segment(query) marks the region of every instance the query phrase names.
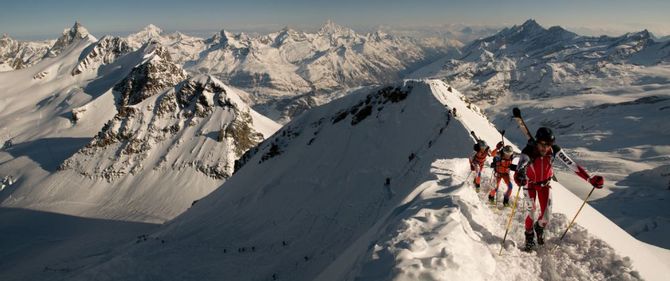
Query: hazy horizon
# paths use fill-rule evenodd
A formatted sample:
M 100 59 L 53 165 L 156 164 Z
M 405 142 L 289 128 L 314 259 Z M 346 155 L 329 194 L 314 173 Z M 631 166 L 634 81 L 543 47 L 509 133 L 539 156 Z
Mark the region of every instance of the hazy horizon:
M 21 40 L 56 39 L 64 29 L 71 27 L 75 21 L 80 21 L 94 36 L 111 35 L 125 35 L 139 31 L 149 24 L 153 24 L 168 32 L 180 31 L 188 34 L 201 33 L 213 33 L 223 29 L 234 31 L 265 33 L 275 31 L 287 26 L 301 30 L 315 30 L 327 20 L 358 30 L 369 30 L 381 26 L 404 29 L 435 27 L 453 24 L 469 26 L 503 27 L 521 24 L 531 18 L 546 28 L 557 25 L 582 35 L 610 35 L 614 36 L 646 29 L 658 36 L 670 35 L 670 20 L 665 14 L 670 8 L 670 1 L 648 0 L 633 2 L 617 0 L 568 1 L 530 0 L 511 0 L 503 2 L 487 0 L 475 0 L 464 3 L 453 1 L 425 0 L 408 2 L 397 0 L 342 1 L 302 0 L 273 1 L 269 0 L 236 2 L 205 0 L 197 0 L 186 2 L 172 0 L 131 2 L 127 0 L 111 1 L 85 1 L 66 0 L 58 2 L 26 0 L 3 4 L 0 14 L 0 32 Z

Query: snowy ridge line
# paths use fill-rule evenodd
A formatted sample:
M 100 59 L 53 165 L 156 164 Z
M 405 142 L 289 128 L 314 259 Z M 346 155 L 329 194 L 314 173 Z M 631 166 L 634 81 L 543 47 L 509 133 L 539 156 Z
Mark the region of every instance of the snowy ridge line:
M 445 119 L 447 120 L 444 125 L 437 124 L 434 135 L 428 142 L 423 144 L 417 149 L 412 151 L 417 151 L 411 153 L 410 157 L 413 156 L 410 160 L 406 167 L 402 169 L 402 175 L 398 178 L 403 178 L 410 172 L 416 172 L 414 168 L 422 156 L 422 153 L 430 149 L 434 143 L 439 139 L 442 134 L 446 132 L 449 124 L 452 118 L 451 114 L 445 111 Z

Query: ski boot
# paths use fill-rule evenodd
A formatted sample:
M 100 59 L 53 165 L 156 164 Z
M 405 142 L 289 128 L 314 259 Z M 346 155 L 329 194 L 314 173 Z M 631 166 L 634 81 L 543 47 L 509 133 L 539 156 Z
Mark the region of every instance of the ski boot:
M 503 206 L 505 207 L 509 207 L 510 205 L 509 201 L 509 197 L 504 197 L 503 202 Z
M 537 243 L 538 245 L 542 245 L 544 244 L 544 240 L 543 235 L 544 227 L 541 226 L 537 223 L 539 222 L 535 222 L 534 227 L 535 232 L 537 236 Z
M 495 196 L 489 194 L 488 197 L 489 203 L 493 205 L 495 204 Z
M 530 231 L 532 232 L 525 232 L 525 242 L 524 251 L 531 251 L 535 245 L 534 238 L 535 235 L 534 234 L 532 230 Z
M 475 183 L 476 194 L 477 193 L 481 192 L 480 191 L 480 184 Z

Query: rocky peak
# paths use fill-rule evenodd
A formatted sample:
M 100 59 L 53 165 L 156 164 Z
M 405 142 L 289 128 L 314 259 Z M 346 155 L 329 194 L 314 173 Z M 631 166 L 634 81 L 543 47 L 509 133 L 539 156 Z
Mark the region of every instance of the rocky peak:
M 82 39 L 88 36 L 89 34 L 88 30 L 82 25 L 77 21 L 76 21 L 72 28 L 70 28 L 69 32 L 68 29 L 64 30 L 63 35 L 69 34 L 71 38 L 80 38 Z
M 541 26 L 534 20 L 533 19 L 529 19 L 521 25 L 520 26 L 514 25 L 510 30 L 512 35 L 519 34 L 530 35 L 542 33 L 547 30 Z
M 153 41 L 145 44 L 144 49 L 145 59 L 143 63 L 135 67 L 128 76 L 114 87 L 114 91 L 118 93 L 117 98 L 117 106 L 120 108 L 136 104 L 168 88 L 173 87 L 183 80 L 187 78 L 187 74 L 180 66 L 173 62 L 167 49 L 158 42 Z
M 69 29 L 65 29 L 62 34 L 47 53 L 46 56 L 51 57 L 55 57 L 59 55 L 66 47 L 71 45 L 76 41 L 91 37 L 87 29 L 82 26 L 79 22 L 75 22 L 75 24 Z
M 645 30 L 639 32 L 633 33 L 629 33 L 629 35 L 628 37 L 636 41 L 643 41 L 652 40 L 653 36 L 647 29 L 643 29 Z
M 533 19 L 529 19 L 525 22 L 520 26 L 525 29 L 538 30 L 536 29 L 544 30 L 544 28 Z
M 227 46 L 229 41 L 232 39 L 234 39 L 235 35 L 227 30 L 224 29 L 217 33 L 209 40 L 208 44 L 216 45 Z

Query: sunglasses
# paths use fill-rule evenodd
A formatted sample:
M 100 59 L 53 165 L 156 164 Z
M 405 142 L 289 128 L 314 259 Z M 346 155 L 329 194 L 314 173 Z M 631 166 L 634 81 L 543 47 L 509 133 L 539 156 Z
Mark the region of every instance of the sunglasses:
M 550 142 L 538 141 L 537 144 L 539 146 L 545 147 L 549 147 L 553 145 L 554 144 Z

